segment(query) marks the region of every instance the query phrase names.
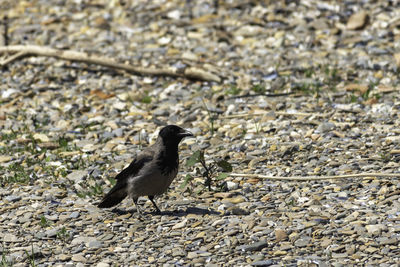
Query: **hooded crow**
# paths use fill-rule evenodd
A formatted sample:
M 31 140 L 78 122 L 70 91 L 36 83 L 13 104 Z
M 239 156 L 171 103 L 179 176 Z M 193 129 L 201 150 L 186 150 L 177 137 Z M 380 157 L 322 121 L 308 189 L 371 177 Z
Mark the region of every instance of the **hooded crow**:
M 114 206 L 121 202 L 125 197 L 130 196 L 133 200 L 136 206 L 137 212 L 141 214 L 137 199 L 141 196 L 148 196 L 158 213 L 161 212 L 154 200 L 155 196 L 164 193 L 177 175 L 179 162 L 178 147 L 181 140 L 186 137 L 193 136 L 191 132 L 175 125 L 169 125 L 162 128 L 154 145 L 148 147 L 140 153 L 137 156 L 130 165 L 119 173 L 115 178 L 117 181 L 114 187 L 105 195 L 103 199 L 98 205 L 99 208 L 109 208 Z

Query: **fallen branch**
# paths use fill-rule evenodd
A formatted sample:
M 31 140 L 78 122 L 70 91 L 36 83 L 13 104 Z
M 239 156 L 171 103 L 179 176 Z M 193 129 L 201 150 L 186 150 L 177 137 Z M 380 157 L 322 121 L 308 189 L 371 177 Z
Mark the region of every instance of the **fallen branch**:
M 328 113 L 321 114 L 319 113 L 314 113 L 294 112 L 279 112 L 281 111 L 274 112 L 273 111 L 269 112 L 255 113 L 237 114 L 229 115 L 221 117 L 223 119 L 239 118 L 250 117 L 260 116 L 271 115 L 293 116 L 310 117 L 308 116 L 321 117 L 328 117 L 332 115 L 333 114 L 332 112 Z
M 400 173 L 395 174 L 391 173 L 367 173 L 351 174 L 332 176 L 303 176 L 305 177 L 299 176 L 286 177 L 278 176 L 271 176 L 256 174 L 245 174 L 235 173 L 231 173 L 228 175 L 235 177 L 243 177 L 254 178 L 274 180 L 280 180 L 297 181 L 301 181 L 324 180 L 336 179 L 355 178 L 361 178 L 376 177 L 395 178 L 400 177 Z
M 60 59 L 99 65 L 115 69 L 122 70 L 139 75 L 162 76 L 179 77 L 207 81 L 221 82 L 221 78 L 213 73 L 194 67 L 189 67 L 182 70 L 171 68 L 160 69 L 137 67 L 127 64 L 118 63 L 112 60 L 98 56 L 88 55 L 87 53 L 70 50 L 62 50 L 46 47 L 31 45 L 24 46 L 22 45 L 16 45 L 12 46 L 6 46 L 0 47 L 0 54 L 9 53 L 18 53 L 0 62 L 0 66 L 4 67 L 6 65 L 19 58 L 29 56 L 37 56 L 54 57 Z

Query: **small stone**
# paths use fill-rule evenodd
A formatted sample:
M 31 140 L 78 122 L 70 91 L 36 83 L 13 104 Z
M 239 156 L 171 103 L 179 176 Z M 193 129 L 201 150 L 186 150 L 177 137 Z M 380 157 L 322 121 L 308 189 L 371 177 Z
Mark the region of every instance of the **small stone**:
M 114 130 L 113 129 L 112 133 L 114 136 L 119 137 L 123 136 L 123 130 L 122 128 L 118 128 Z
M 232 206 L 232 207 L 227 208 L 227 210 L 226 210 L 228 214 L 235 215 L 246 215 L 250 214 L 250 212 L 240 208 L 236 206 Z
M 17 236 L 10 233 L 8 233 L 4 235 L 3 240 L 5 242 L 19 242 L 21 241 Z
M 126 103 L 122 102 L 117 102 L 113 104 L 113 107 L 118 110 L 124 110 L 126 107 Z
M 180 222 L 175 224 L 175 225 L 171 228 L 175 230 L 176 229 L 180 229 L 184 227 L 185 227 L 187 221 L 186 219 Z
M 257 242 L 247 245 L 242 245 L 236 248 L 239 250 L 248 251 L 261 251 L 263 248 L 268 247 L 268 242 L 265 240 Z
M 239 186 L 237 183 L 231 181 L 227 181 L 226 184 L 227 188 L 229 191 L 237 189 Z
M 50 140 L 45 134 L 37 133 L 33 135 L 33 138 L 36 140 L 43 142 L 49 142 Z
M 79 171 L 75 171 L 67 175 L 67 179 L 75 181 L 75 183 L 82 181 L 85 176 L 87 175 L 87 171 L 77 170 Z
M 21 200 L 21 196 L 14 195 L 10 195 L 4 198 L 4 199 L 9 202 L 16 202 L 20 200 Z
M 328 122 L 324 122 L 322 123 L 318 126 L 317 131 L 320 133 L 324 133 L 329 132 L 335 129 L 335 127 L 336 127 L 334 123 Z
M 78 262 L 83 262 L 83 263 L 87 261 L 87 259 L 81 254 L 76 254 L 74 255 L 73 255 L 71 259 L 73 260 L 71 261 Z
M 357 30 L 363 28 L 367 22 L 368 18 L 368 15 L 364 10 L 360 11 L 351 15 L 346 25 L 347 29 L 352 30 Z
M 257 261 L 250 264 L 253 266 L 269 266 L 274 264 L 275 263 L 271 260 L 260 260 L 262 261 Z
M 8 162 L 12 160 L 12 157 L 11 156 L 1 155 L 0 156 L 0 163 L 3 163 Z
M 88 245 L 89 248 L 99 248 L 103 247 L 103 243 L 101 241 L 95 240 L 93 240 L 89 242 Z
M 75 219 L 79 217 L 80 213 L 77 211 L 72 212 L 69 216 L 69 218 L 74 218 Z
M 62 261 L 66 261 L 71 259 L 71 256 L 69 255 L 64 254 L 60 254 L 59 256 L 58 254 L 58 259 Z
M 45 233 L 48 238 L 51 238 L 57 236 L 58 230 L 59 229 L 54 228 L 56 229 L 51 229 L 46 231 Z
M 363 251 L 365 251 L 371 254 L 376 252 L 378 249 L 379 248 L 374 247 L 370 247 L 372 246 L 368 247 Z
M 187 256 L 189 259 L 193 259 L 198 257 L 198 254 L 195 252 L 188 252 Z
M 284 230 L 280 229 L 276 229 L 275 232 L 276 241 L 279 242 L 286 239 L 287 238 L 287 234 Z
M 108 263 L 104 262 L 100 262 L 98 263 L 97 263 L 96 267 L 108 267 L 111 265 Z
M 379 236 L 381 233 L 383 226 L 378 224 L 376 225 L 366 225 L 365 228 L 366 228 L 368 233 L 374 236 Z
M 310 243 L 311 239 L 310 237 L 302 237 L 304 238 L 300 238 L 294 242 L 294 245 L 298 247 L 305 247 Z

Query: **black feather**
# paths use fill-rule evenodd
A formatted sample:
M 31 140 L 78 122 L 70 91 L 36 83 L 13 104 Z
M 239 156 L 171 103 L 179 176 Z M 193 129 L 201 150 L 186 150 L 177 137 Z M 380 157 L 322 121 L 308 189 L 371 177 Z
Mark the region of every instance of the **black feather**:
M 121 202 L 127 195 L 126 187 L 126 183 L 121 183 L 123 182 L 118 183 L 117 181 L 117 183 L 106 195 L 103 199 L 98 205 L 99 208 L 109 208 L 114 206 Z

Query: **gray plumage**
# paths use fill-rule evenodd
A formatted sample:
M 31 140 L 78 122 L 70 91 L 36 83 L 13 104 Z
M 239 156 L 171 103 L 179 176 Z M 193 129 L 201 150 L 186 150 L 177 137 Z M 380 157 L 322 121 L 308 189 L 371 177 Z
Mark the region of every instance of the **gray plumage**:
M 178 147 L 179 143 L 184 137 L 193 136 L 192 133 L 174 125 L 168 125 L 161 130 L 155 144 L 146 148 L 135 158 L 131 164 L 116 176 L 117 183 L 104 197 L 102 201 L 97 206 L 101 208 L 109 208 L 114 206 L 121 202 L 125 197 L 130 196 L 133 200 L 139 213 L 141 213 L 136 200 L 141 196 L 148 196 L 151 201 L 158 212 L 161 212 L 154 201 L 154 196 L 164 193 L 177 175 L 179 162 Z

